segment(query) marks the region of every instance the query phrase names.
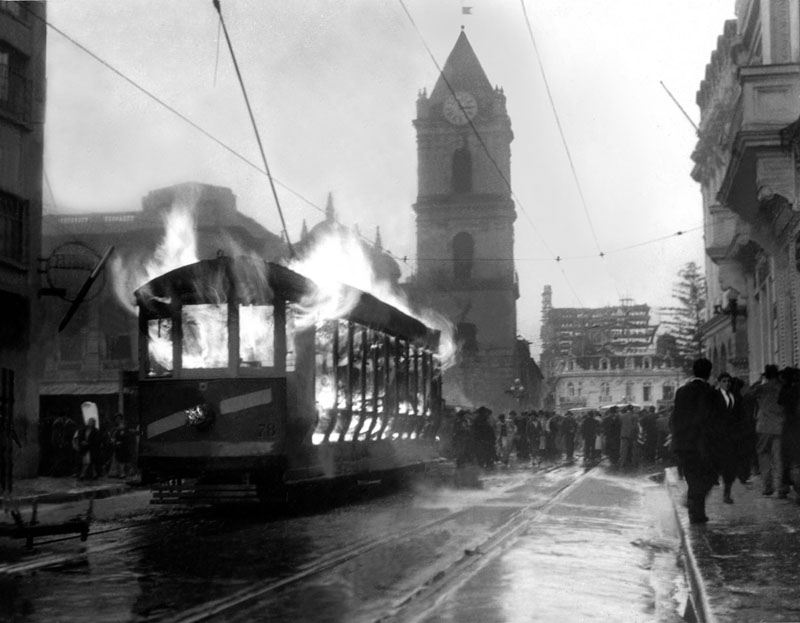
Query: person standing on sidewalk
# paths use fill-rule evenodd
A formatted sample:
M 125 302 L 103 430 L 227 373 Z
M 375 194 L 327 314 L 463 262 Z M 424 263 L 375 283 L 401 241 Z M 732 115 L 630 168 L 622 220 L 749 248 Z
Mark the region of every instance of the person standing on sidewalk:
M 716 477 L 711 460 L 708 437 L 715 403 L 715 392 L 708 382 L 712 367 L 711 362 L 703 357 L 693 362 L 693 377 L 676 391 L 671 423 L 672 439 L 672 449 L 678 461 L 679 467 L 687 485 L 687 504 L 690 523 L 697 524 L 709 521 L 705 511 L 706 498 L 712 487 Z
M 620 467 L 624 468 L 634 466 L 634 448 L 638 435 L 638 418 L 633 409 L 632 405 L 627 405 L 623 409 L 620 419 Z
M 769 497 L 777 490 L 779 497 L 784 498 L 788 496 L 788 486 L 783 480 L 782 436 L 784 423 L 784 408 L 779 402 L 781 387 L 777 365 L 770 364 L 765 366 L 761 381 L 749 389 L 746 393 L 756 399 L 758 406 L 756 424 L 758 461 L 762 482 L 762 494 Z
M 729 504 L 733 503 L 731 492 L 732 486 L 737 474 L 737 457 L 734 443 L 735 433 L 738 425 L 737 416 L 739 409 L 731 389 L 732 376 L 725 372 L 718 376 L 717 387 L 715 391 L 715 406 L 710 429 L 710 446 L 712 459 L 716 472 L 721 475 L 724 483 L 723 502 Z

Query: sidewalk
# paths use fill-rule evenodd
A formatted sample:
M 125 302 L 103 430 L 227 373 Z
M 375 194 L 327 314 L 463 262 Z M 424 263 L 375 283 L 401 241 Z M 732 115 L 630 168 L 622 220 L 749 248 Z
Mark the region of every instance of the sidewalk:
M 714 487 L 707 501 L 706 512 L 710 520 L 707 524 L 689 525 L 687 511 L 683 504 L 686 488 L 685 482 L 678 479 L 676 468 L 667 468 L 666 480 L 681 532 L 686 562 L 686 569 L 698 621 L 709 623 L 787 622 L 800 620 L 800 507 L 794 493 L 783 499 L 762 496 L 760 479 L 755 475 L 747 485 L 736 482 L 732 489 L 733 504 L 723 504 L 721 487 Z
M 35 501 L 41 504 L 60 504 L 92 498 L 99 499 L 124 494 L 140 484 L 138 478 L 125 480 L 105 477 L 92 480 L 78 480 L 74 477 L 38 477 L 29 479 L 21 479 L 14 481 L 11 498 L 21 505 L 29 505 Z

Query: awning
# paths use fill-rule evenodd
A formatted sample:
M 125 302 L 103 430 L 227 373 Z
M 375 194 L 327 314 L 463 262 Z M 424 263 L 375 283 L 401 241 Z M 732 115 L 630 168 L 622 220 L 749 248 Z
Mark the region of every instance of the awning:
M 40 383 L 40 395 L 74 395 L 78 396 L 87 395 L 97 395 L 116 394 L 120 392 L 120 386 L 118 382 L 110 381 L 100 381 L 91 383 L 79 382 L 64 382 Z

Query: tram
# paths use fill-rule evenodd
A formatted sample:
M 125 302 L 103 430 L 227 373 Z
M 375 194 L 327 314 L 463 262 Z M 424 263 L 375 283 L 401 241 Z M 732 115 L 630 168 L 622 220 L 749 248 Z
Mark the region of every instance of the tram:
M 257 259 L 221 257 L 184 266 L 153 279 L 134 292 L 139 312 L 139 465 L 144 478 L 154 486 L 153 502 L 229 501 L 254 497 L 264 501 L 283 499 L 293 485 L 351 480 L 373 482 L 401 470 L 423 466 L 439 457 L 436 438 L 442 415 L 441 369 L 436 352 L 440 334 L 415 318 L 365 292 L 344 285 L 340 288 L 349 304 L 339 312 L 309 322 L 309 308 L 320 294 L 319 285 L 282 265 Z

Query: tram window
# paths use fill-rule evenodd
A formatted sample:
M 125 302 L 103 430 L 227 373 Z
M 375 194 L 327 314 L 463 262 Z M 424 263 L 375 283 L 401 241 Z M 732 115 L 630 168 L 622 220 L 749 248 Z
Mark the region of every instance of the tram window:
M 349 380 L 348 369 L 349 365 L 348 328 L 347 322 L 339 320 L 338 323 L 339 339 L 338 366 L 337 376 L 338 386 L 338 398 L 337 409 L 343 410 L 347 408 L 348 402 L 348 398 L 351 394 L 348 384 Z
M 173 366 L 172 323 L 171 318 L 148 319 L 147 376 L 168 376 L 172 374 Z
M 189 369 L 225 368 L 228 364 L 228 347 L 227 304 L 199 304 L 197 305 L 184 305 L 181 309 L 182 331 L 182 368 Z
M 366 408 L 365 400 L 367 387 L 365 375 L 366 369 L 364 358 L 364 331 L 360 326 L 356 326 L 353 335 L 353 357 L 352 374 L 350 386 L 350 391 L 352 394 L 352 416 L 349 421 L 349 425 L 347 430 L 343 431 L 344 439 L 348 441 L 352 439 L 354 427 L 357 422 L 362 410 Z
M 337 323 L 330 322 L 318 322 L 315 333 L 315 358 L 316 362 L 315 377 L 315 389 L 316 401 L 319 408 L 327 410 L 334 406 L 335 394 L 334 381 L 335 377 L 334 364 L 334 339 Z
M 286 337 L 286 372 L 294 372 L 296 368 L 296 339 L 297 333 L 296 312 L 293 306 L 287 304 L 286 309 L 285 331 Z
M 397 396 L 398 387 L 396 355 L 400 347 L 400 341 L 395 338 L 390 338 L 389 342 L 387 386 L 384 398 L 384 402 L 383 417 L 386 422 L 381 438 L 387 437 L 396 416 Z
M 373 331 L 367 331 L 366 335 L 367 343 L 365 351 L 364 362 L 365 386 L 365 403 L 364 407 L 369 417 L 371 417 L 376 399 L 374 352 L 378 346 L 379 334 Z
M 239 325 L 240 365 L 247 367 L 271 367 L 275 365 L 274 338 L 274 308 L 270 305 L 240 305 L 239 310 Z

